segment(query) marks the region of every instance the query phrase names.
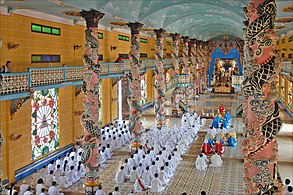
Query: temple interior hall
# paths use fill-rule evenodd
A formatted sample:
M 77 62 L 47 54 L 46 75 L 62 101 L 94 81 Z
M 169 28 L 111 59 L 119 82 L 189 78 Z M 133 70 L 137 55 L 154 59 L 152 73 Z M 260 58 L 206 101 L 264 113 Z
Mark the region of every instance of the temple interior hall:
M 293 31 L 293 2 L 288 0 L 48 0 L 0 0 L 0 194 L 21 195 L 55 195 L 59 194 L 70 195 L 141 195 L 145 194 L 160 195 L 192 195 L 293 194 Z

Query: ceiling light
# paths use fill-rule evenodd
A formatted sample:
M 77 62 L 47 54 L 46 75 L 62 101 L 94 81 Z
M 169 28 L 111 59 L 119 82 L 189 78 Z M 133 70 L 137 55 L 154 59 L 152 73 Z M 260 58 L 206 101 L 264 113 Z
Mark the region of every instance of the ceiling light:
M 59 5 L 63 5 L 63 1 L 59 0 L 48 0 L 49 2 Z

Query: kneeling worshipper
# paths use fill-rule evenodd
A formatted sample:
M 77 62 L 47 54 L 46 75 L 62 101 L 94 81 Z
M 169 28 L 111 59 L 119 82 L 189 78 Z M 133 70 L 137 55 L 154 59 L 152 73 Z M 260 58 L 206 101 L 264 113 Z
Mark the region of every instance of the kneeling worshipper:
M 132 171 L 131 172 L 129 176 L 129 181 L 130 183 L 134 183 L 136 180 L 138 176 L 138 173 L 135 166 L 134 166 Z
M 63 195 L 63 193 L 59 193 L 59 191 L 57 187 L 56 186 L 57 184 L 55 180 L 54 182 L 53 180 L 52 185 L 48 190 L 48 195 Z
M 41 189 L 44 188 L 45 188 L 44 182 L 42 178 L 39 178 L 37 182 L 37 184 L 35 188 L 36 194 L 36 195 L 40 195 L 41 193 Z
M 152 178 L 151 174 L 149 170 L 149 169 L 148 165 L 145 169 L 145 170 L 142 175 L 142 179 L 144 180 L 146 185 L 149 186 L 151 183 L 151 178 Z
M 153 176 L 155 177 L 152 181 L 151 183 L 150 192 L 153 192 L 158 193 L 163 191 L 164 189 L 164 187 L 163 187 L 161 182 L 158 177 L 158 173 L 157 173 Z
M 210 166 L 215 167 L 221 167 L 223 162 L 220 155 L 219 156 L 218 151 L 215 151 L 215 155 L 214 153 L 211 158 L 211 162 Z
M 204 151 L 205 154 L 207 155 L 212 153 L 212 147 L 209 143 L 208 141 L 208 137 L 206 136 L 205 140 L 204 138 L 204 143 L 202 145 L 201 150 Z
M 96 195 L 106 195 L 106 194 L 102 189 L 102 185 L 99 185 L 98 189 L 95 194 Z
M 220 139 L 218 135 L 214 148 L 215 151 L 218 151 L 218 154 L 222 155 L 224 152 L 224 148 L 223 144 Z
M 53 170 L 50 170 L 50 173 L 46 176 L 45 181 L 45 186 L 50 187 L 51 186 L 54 179 L 54 174 L 53 176 L 54 172 Z
M 72 184 L 72 182 L 68 181 L 68 177 L 66 176 L 65 175 L 64 171 L 61 175 L 61 177 L 59 179 L 59 186 L 62 188 L 67 188 L 71 186 Z
M 201 170 L 199 171 L 206 169 L 207 168 L 207 164 L 205 159 L 202 154 L 199 154 L 199 155 L 196 160 L 195 165 L 196 165 L 196 169 Z
M 23 180 L 22 184 L 20 186 L 20 190 L 19 188 L 20 194 L 21 195 L 23 195 L 26 191 L 29 186 L 30 185 L 28 185 L 26 180 Z
M 137 192 L 141 192 L 147 190 L 148 186 L 147 186 L 142 178 L 138 177 L 137 178 L 134 185 L 134 191 Z
M 232 131 L 228 133 L 228 135 L 227 146 L 232 147 L 236 147 L 237 145 L 236 132 Z
M 165 166 L 162 166 L 160 172 L 159 173 L 159 177 L 158 177 L 162 183 L 162 185 L 167 185 L 169 183 L 170 179 L 168 178 L 168 174 L 165 172 L 164 167 Z
M 124 169 L 124 166 L 122 166 L 121 165 L 120 170 L 118 170 L 116 174 L 115 181 L 119 183 L 121 182 L 125 182 L 127 179 L 127 174 Z

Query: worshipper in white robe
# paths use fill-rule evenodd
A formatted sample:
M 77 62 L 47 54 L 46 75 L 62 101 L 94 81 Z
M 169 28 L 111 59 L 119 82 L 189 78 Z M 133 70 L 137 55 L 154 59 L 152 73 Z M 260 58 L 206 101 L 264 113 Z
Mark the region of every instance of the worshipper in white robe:
M 107 160 L 106 157 L 105 151 L 106 147 L 102 146 L 104 147 L 100 150 L 100 164 L 102 164 Z
M 178 162 L 182 161 L 182 156 L 181 158 L 179 151 L 178 153 L 177 148 L 175 148 L 174 151 L 174 156 L 177 161 Z
M 52 169 L 54 173 L 55 169 L 55 161 L 53 160 L 51 160 L 50 163 L 47 168 L 49 174 Z
M 207 164 L 205 159 L 201 153 L 197 158 L 195 163 L 196 167 L 196 169 L 200 170 L 201 171 L 207 168 Z
M 67 159 L 67 162 L 69 162 L 70 158 L 70 156 L 69 158 L 70 153 L 66 153 L 66 155 L 63 160 L 64 163 Z
M 71 157 L 68 163 L 69 168 L 72 166 L 76 167 L 75 166 L 76 164 L 74 156 L 71 156 Z
M 203 155 L 203 159 L 204 158 L 206 163 L 210 162 L 209 161 L 209 160 L 205 154 L 204 152 L 206 152 L 202 150 L 201 153 Z
M 56 167 L 56 169 L 54 173 L 54 179 L 58 182 L 59 182 L 59 178 L 60 178 L 62 172 L 61 167 L 61 166 L 59 163 Z
M 47 195 L 45 192 L 46 190 L 47 189 L 43 188 L 42 187 L 40 195 Z
M 134 159 L 134 155 L 131 155 L 130 159 L 129 157 L 128 160 L 128 164 L 131 172 L 131 170 L 132 170 L 134 166 L 136 166 L 135 160 Z
M 100 185 L 98 188 L 98 189 L 95 194 L 96 195 L 106 195 L 106 193 L 102 190 L 102 186 Z
M 150 171 L 152 178 L 153 180 L 153 178 L 156 172 L 157 174 L 159 171 L 159 169 L 155 161 L 153 161 L 151 166 L 150 167 Z
M 169 179 L 167 174 L 164 169 L 164 166 L 162 166 L 160 172 L 158 174 L 159 176 L 158 177 L 162 183 L 162 185 L 167 185 L 169 183 L 170 179 Z
M 31 193 L 31 188 L 30 185 L 27 189 L 27 191 L 23 194 L 26 195 L 33 195 L 32 191 Z
M 142 167 L 144 170 L 147 165 L 147 163 L 146 156 L 144 155 L 142 155 L 142 157 L 140 161 L 139 160 L 139 164 L 142 164 Z
M 215 151 L 215 155 L 214 153 L 211 158 L 211 162 L 210 166 L 215 167 L 221 167 L 223 162 L 220 155 L 218 155 L 218 151 Z
M 144 168 L 142 164 L 143 163 L 139 163 L 139 166 L 137 168 L 137 173 L 139 177 L 141 177 L 143 172 Z
M 28 185 L 26 180 L 23 180 L 22 184 L 21 184 L 19 189 L 20 195 L 22 195 L 26 192 L 28 187 L 30 186 Z
M 40 173 L 39 173 L 38 169 L 34 169 L 34 173 L 32 175 L 32 180 L 30 181 L 30 185 L 35 186 L 37 183 L 38 179 L 42 178 Z
M 149 186 L 151 184 L 152 178 L 151 174 L 149 170 L 149 167 L 147 166 L 144 171 L 142 175 L 142 178 L 147 186 Z
M 55 180 L 54 182 L 53 180 L 52 185 L 48 190 L 48 195 L 61 195 L 62 194 L 63 195 L 63 193 L 59 193 L 59 191 L 57 187 L 56 186 L 57 184 Z
M 136 180 L 136 179 L 138 176 L 137 170 L 135 169 L 138 169 L 134 166 L 132 171 L 130 173 L 129 177 L 129 181 L 130 183 L 134 183 Z
M 77 174 L 80 178 L 84 178 L 86 173 L 86 169 L 84 165 L 80 160 L 77 164 Z
M 173 177 L 174 173 L 172 171 L 169 166 L 169 164 L 167 161 L 165 164 L 164 170 L 165 169 L 166 174 L 167 172 L 167 176 L 169 179 Z
M 50 173 L 46 176 L 45 181 L 45 186 L 50 187 L 51 186 L 54 179 L 54 171 L 52 170 L 50 170 Z
M 48 174 L 47 167 L 46 165 L 43 165 L 42 169 L 40 170 L 40 174 L 43 179 L 45 179 Z
M 45 188 L 44 181 L 42 178 L 39 178 L 37 182 L 37 184 L 35 188 L 36 194 L 36 195 L 40 195 L 42 187 L 43 188 Z
M 123 165 L 126 175 L 129 175 L 131 170 L 132 170 L 133 167 L 130 167 L 129 162 L 128 164 L 128 159 L 125 159 L 125 163 Z
M 75 167 L 73 166 L 71 166 L 70 169 L 66 174 L 67 178 L 68 176 L 69 182 L 75 183 L 73 182 L 76 182 L 77 179 L 75 173 Z
M 56 160 L 56 163 L 55 163 L 57 168 L 57 165 L 61 165 L 62 166 L 63 163 L 63 160 L 61 159 L 61 156 L 58 156 L 58 159 Z M 62 168 L 62 167 L 61 168 Z
M 157 193 L 162 192 L 164 190 L 164 186 L 163 188 L 162 183 L 158 177 L 158 173 L 157 172 L 154 176 L 154 178 L 151 183 L 150 192 L 153 192 Z
M 81 152 L 79 153 L 78 154 L 76 160 L 77 158 L 77 162 L 81 161 L 82 157 L 82 152 Z
M 119 170 L 118 170 L 116 174 L 115 181 L 119 183 L 121 182 L 125 182 L 127 179 L 127 174 L 125 170 L 124 171 L 124 166 L 121 166 Z
M 59 179 L 59 185 L 61 188 L 65 188 L 65 189 L 71 186 L 72 184 L 72 182 L 68 181 L 68 177 L 66 176 L 65 175 L 64 171 L 61 175 L 61 177 Z
M 147 186 L 142 178 L 138 177 L 135 182 L 134 187 L 134 192 L 141 192 L 147 190 L 148 186 Z
M 134 159 L 133 157 L 135 164 L 135 166 L 138 166 L 139 162 L 141 158 L 139 154 L 138 155 L 138 150 L 136 150 L 134 155 Z
M 112 151 L 110 147 L 110 144 L 107 144 L 107 146 L 105 150 L 105 158 L 107 159 L 111 158 L 112 154 Z
M 119 187 L 115 187 L 114 192 L 113 190 L 112 195 L 121 195 L 121 193 L 119 191 Z
M 123 135 L 119 134 L 117 140 L 117 148 L 121 148 L 123 145 L 122 136 Z

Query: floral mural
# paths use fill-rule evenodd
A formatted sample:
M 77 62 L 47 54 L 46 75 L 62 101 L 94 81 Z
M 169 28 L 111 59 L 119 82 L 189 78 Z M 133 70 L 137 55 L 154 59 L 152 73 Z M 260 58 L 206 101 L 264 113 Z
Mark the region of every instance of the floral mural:
M 33 160 L 42 156 L 48 153 L 57 149 L 59 145 L 58 126 L 58 98 L 57 89 L 53 88 L 54 89 L 50 89 L 35 91 L 33 95 L 31 104 L 32 108 L 31 123 L 32 121 L 32 158 Z

